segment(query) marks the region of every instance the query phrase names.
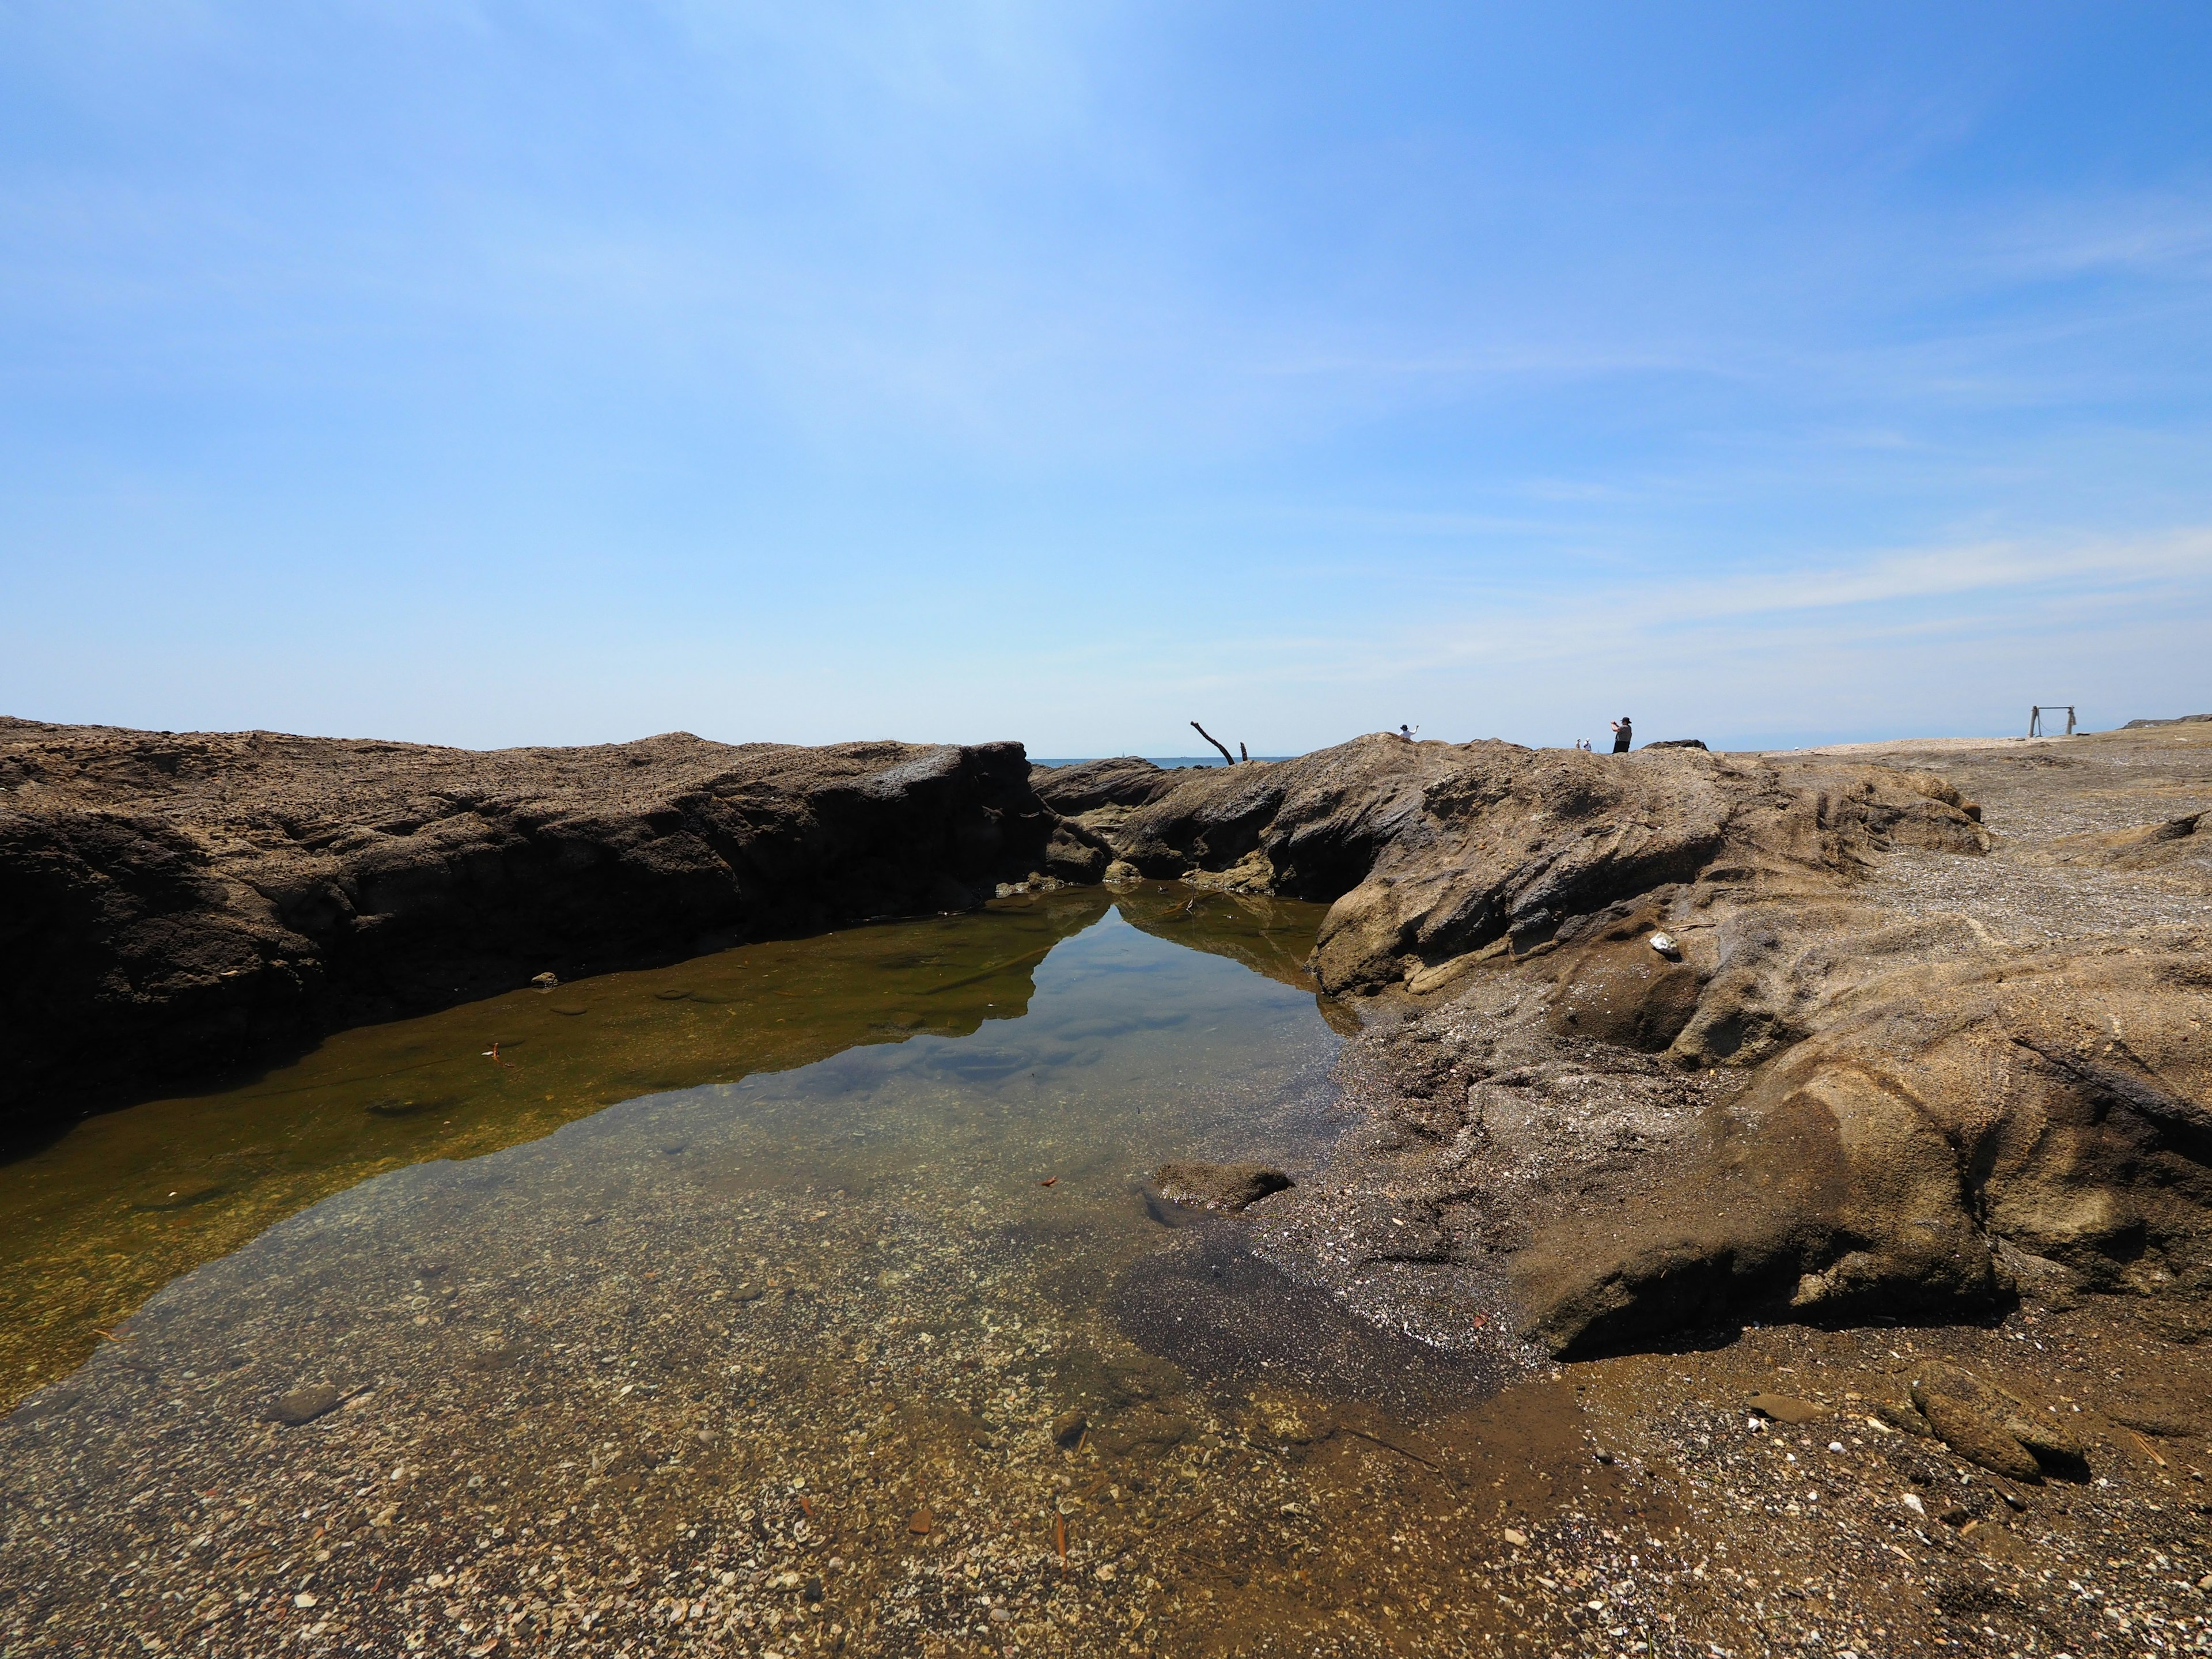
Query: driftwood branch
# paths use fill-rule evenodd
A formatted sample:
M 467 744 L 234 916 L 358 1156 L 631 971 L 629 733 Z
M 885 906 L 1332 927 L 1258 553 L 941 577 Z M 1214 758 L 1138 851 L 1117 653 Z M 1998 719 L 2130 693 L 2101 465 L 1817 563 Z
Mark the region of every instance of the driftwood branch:
M 1238 746 L 1240 762 L 1249 762 L 1249 758 L 1248 747 L 1241 741 Z
M 1208 733 L 1200 723 L 1194 720 L 1190 723 L 1200 734 L 1222 755 L 1224 764 L 1236 764 L 1236 759 L 1223 744 Z

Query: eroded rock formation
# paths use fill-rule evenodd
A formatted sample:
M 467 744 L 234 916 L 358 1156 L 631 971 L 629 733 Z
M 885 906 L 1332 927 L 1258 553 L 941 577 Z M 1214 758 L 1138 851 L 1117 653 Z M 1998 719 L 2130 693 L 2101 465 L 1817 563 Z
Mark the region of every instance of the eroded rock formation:
M 1753 1316 L 1841 1321 L 1971 1315 L 2017 1295 L 2116 1291 L 2158 1299 L 2174 1328 L 2194 1332 L 2212 1283 L 2212 985 L 2201 924 L 2124 929 L 2082 909 L 2083 882 L 2136 875 L 2169 896 L 2207 887 L 2198 811 L 2126 828 L 2033 835 L 2009 848 L 2000 881 L 2050 896 L 2054 870 L 2079 871 L 2052 921 L 2008 928 L 2009 892 L 1985 878 L 1960 884 L 1996 845 L 1978 806 L 1934 770 L 1846 757 L 1750 757 L 1679 749 L 1616 757 L 1374 737 L 1287 763 L 1204 770 L 1166 790 L 1133 765 L 1091 781 L 1105 797 L 1080 814 L 1135 871 L 1228 889 L 1334 900 L 1310 965 L 1325 990 L 1382 996 L 1348 1060 L 1347 1082 L 1366 1110 L 1322 1178 L 1255 1207 L 1261 1248 L 1378 1316 L 1450 1340 L 1490 1314 L 1555 1354 L 1669 1340 L 1688 1328 Z M 2022 750 L 2015 769 L 2045 786 L 2093 750 Z
M 494 754 L 246 734 L 187 737 L 10 723 L 0 728 L 0 971 L 13 1048 L 0 1097 L 15 1129 L 356 1020 L 763 931 L 975 902 L 1000 885 L 1175 877 L 1242 903 L 1285 895 L 1331 903 L 1308 965 L 1334 1020 L 1353 997 L 1369 1008 L 1345 1073 L 1359 1116 L 1322 1176 L 1252 1205 L 1253 1237 L 1279 1264 L 1391 1323 L 1449 1340 L 1482 1320 L 1558 1354 L 1660 1340 L 1732 1318 L 1956 1317 L 2017 1296 L 2140 1295 L 2192 1334 L 2212 1292 L 2212 988 L 2204 921 L 2212 891 L 2212 734 L 2201 724 L 2025 747 L 1946 775 L 1908 756 L 1744 757 L 1680 747 L 1615 756 L 1368 737 L 1289 762 L 1164 771 L 1130 757 L 1032 774 L 1019 747 L 714 745 L 681 734 L 608 748 Z M 1203 931 L 1188 896 L 1149 895 L 1132 909 L 1139 926 Z M 1260 970 L 1297 975 L 1291 951 Z
M 1883 767 L 1838 765 L 1790 774 L 1759 760 L 1678 749 L 1619 757 L 1488 742 L 1452 746 L 1376 735 L 1283 763 L 1194 769 L 1164 793 L 1159 782 L 1174 775 L 1124 760 L 1070 797 L 1048 781 L 1045 793 L 1105 838 L 1138 872 L 1233 890 L 1334 901 L 1312 963 L 1323 988 L 1340 994 L 1411 981 L 1501 940 L 1522 950 L 1619 900 L 1693 878 L 1723 884 L 1840 882 L 1863 868 L 1872 854 L 1902 846 L 1978 854 L 1988 839 L 1940 776 Z

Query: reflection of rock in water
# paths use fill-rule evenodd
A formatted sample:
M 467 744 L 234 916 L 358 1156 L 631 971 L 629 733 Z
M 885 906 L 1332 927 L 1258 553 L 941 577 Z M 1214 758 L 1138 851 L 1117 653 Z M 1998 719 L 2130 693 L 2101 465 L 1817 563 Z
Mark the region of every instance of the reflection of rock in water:
M 1241 1226 L 1184 1212 L 1184 1224 L 1160 1251 L 1130 1267 L 1113 1290 L 1109 1310 L 1121 1329 L 1141 1346 L 1208 1383 L 1262 1381 L 1337 1398 L 1368 1401 L 1411 1413 L 1428 1413 L 1486 1396 L 1521 1374 L 1489 1356 L 1449 1353 L 1357 1317 L 1325 1292 L 1298 1283 L 1246 1250 Z

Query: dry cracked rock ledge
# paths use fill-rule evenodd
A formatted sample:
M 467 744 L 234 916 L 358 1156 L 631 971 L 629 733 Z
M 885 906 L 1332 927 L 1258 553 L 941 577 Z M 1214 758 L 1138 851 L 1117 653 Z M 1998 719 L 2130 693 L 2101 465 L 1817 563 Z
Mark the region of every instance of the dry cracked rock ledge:
M 1719 756 L 1683 748 L 1616 757 L 1370 738 L 1289 762 L 1175 775 L 1125 759 L 1038 775 L 1041 797 L 1113 845 L 1112 873 L 1333 900 L 1311 965 L 1326 993 L 1371 999 L 1343 1071 L 1357 1114 L 1324 1171 L 1247 1211 L 1255 1248 L 1370 1314 L 1450 1347 L 1509 1340 L 1559 1358 L 1679 1342 L 1749 1319 L 1844 1324 L 1984 1318 L 2025 1297 L 2059 1305 L 2097 1291 L 2130 1300 L 2182 1341 L 2205 1329 L 2212 1279 L 2212 962 L 2206 959 L 2212 842 L 2196 825 L 2212 793 L 2212 743 L 2131 732 L 2048 746 L 1914 755 Z M 1966 768 L 2006 805 L 1989 812 L 1922 760 Z
M 1019 744 L 718 744 L 679 732 L 614 746 L 483 751 L 269 733 L 166 733 L 0 720 L 0 996 L 10 1048 L 0 1076 L 0 1137 L 18 1143 L 53 1133 L 89 1109 L 268 1057 L 341 1025 L 416 1012 L 506 988 L 547 970 L 560 975 L 688 953 L 769 932 L 814 931 L 854 917 L 969 908 L 1008 881 L 1097 878 L 1105 858 L 1036 801 Z

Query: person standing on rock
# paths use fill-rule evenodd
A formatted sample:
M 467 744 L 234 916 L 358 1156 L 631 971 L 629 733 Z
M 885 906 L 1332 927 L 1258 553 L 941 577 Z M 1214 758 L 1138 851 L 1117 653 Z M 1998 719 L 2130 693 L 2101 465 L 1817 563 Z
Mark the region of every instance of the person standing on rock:
M 1624 715 L 1619 721 L 1611 723 L 1613 734 L 1613 752 L 1617 754 L 1627 752 L 1631 746 L 1632 734 L 1632 721 L 1629 716 Z

